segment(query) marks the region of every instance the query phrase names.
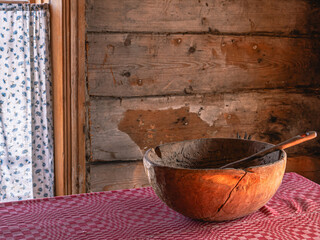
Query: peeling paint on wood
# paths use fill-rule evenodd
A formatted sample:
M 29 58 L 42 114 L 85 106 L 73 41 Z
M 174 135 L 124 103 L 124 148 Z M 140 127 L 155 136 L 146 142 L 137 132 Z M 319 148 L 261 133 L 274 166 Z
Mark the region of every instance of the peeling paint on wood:
M 254 140 L 276 143 L 308 130 L 320 131 L 320 122 L 319 110 L 320 100 L 318 92 L 320 85 L 320 5 L 318 0 L 279 0 L 212 1 L 174 0 L 166 1 L 142 0 L 87 0 L 87 40 L 86 44 L 87 62 L 88 91 L 91 96 L 90 115 L 90 132 L 88 136 L 87 152 L 91 174 L 91 191 L 110 190 L 146 186 L 145 176 L 139 163 L 121 161 L 141 159 L 146 148 L 167 142 L 208 137 L 236 137 L 238 131 L 243 136 L 245 132 L 253 136 Z M 288 168 L 318 182 L 320 174 L 313 160 L 307 160 L 308 169 L 302 164 L 305 160 L 293 160 L 289 157 Z M 289 153 L 310 154 L 319 154 L 320 140 L 316 140 L 288 150 Z M 106 163 L 96 165 L 97 161 Z
M 317 113 L 320 100 L 317 95 L 308 95 L 278 90 L 264 92 L 253 92 L 215 95 L 207 96 L 185 96 L 144 98 L 122 99 L 121 104 L 119 100 L 105 99 L 91 99 L 91 112 L 92 124 L 91 128 L 92 138 L 93 161 L 135 160 L 142 158 L 143 153 L 147 148 L 154 147 L 162 143 L 199 138 L 216 137 L 236 137 L 237 131 L 242 135 L 246 132 L 254 137 L 252 139 L 273 143 L 279 142 L 308 130 L 320 131 L 320 117 Z M 300 145 L 288 150 L 288 152 L 312 153 L 319 152 L 319 139 L 308 143 Z
M 182 141 L 186 139 L 188 135 L 192 135 L 194 139 L 201 138 L 206 138 L 210 137 L 209 132 L 216 130 L 215 126 L 210 127 L 207 123 L 200 118 L 197 113 L 191 112 L 188 107 L 183 107 L 178 109 L 156 110 L 152 111 L 148 110 L 127 110 L 124 115 L 118 126 L 119 130 L 129 135 L 130 137 L 141 149 L 145 150 L 156 143 L 163 144 L 161 143 L 176 141 Z

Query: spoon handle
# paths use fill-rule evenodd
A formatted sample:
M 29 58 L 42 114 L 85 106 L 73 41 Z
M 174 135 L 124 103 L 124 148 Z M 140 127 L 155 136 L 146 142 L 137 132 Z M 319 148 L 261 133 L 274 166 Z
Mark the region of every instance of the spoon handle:
M 225 168 L 230 166 L 241 162 L 250 161 L 254 159 L 262 157 L 268 154 L 277 150 L 281 150 L 297 145 L 301 143 L 312 139 L 316 137 L 317 135 L 318 134 L 314 131 L 309 131 L 304 134 L 295 136 L 295 137 L 289 139 L 274 146 L 267 148 L 256 153 L 250 156 L 233 162 L 226 164 L 219 168 Z

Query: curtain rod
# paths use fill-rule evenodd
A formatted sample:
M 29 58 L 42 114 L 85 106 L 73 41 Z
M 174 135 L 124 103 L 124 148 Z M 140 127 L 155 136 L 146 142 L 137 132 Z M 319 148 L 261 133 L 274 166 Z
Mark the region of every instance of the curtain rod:
M 39 3 L 37 4 L 45 3 L 49 3 L 49 0 L 31 0 L 27 1 L 29 0 L 21 1 L 2 1 L 0 0 L 0 3 Z
M 0 1 L 0 3 L 29 3 L 29 1 Z M 33 1 L 30 1 L 31 4 Z

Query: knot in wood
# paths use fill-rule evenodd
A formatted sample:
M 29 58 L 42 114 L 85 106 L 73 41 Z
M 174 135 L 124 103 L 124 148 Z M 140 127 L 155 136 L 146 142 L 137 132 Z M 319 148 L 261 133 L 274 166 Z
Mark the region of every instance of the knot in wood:
M 195 47 L 190 47 L 188 51 L 190 53 L 194 53 L 196 51 Z
M 126 77 L 130 77 L 131 75 L 132 74 L 128 71 L 124 71 L 122 74 L 122 76 Z

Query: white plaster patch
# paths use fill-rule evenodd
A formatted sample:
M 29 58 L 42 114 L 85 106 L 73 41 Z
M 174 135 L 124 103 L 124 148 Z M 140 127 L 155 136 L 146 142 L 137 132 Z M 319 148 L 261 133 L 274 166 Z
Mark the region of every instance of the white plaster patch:
M 193 105 L 191 106 L 190 107 L 190 112 L 197 113 L 200 118 L 207 123 L 208 123 L 210 127 L 213 126 L 214 122 L 218 119 L 222 112 L 224 112 L 224 109 L 222 109 L 216 106 L 207 106 Z

